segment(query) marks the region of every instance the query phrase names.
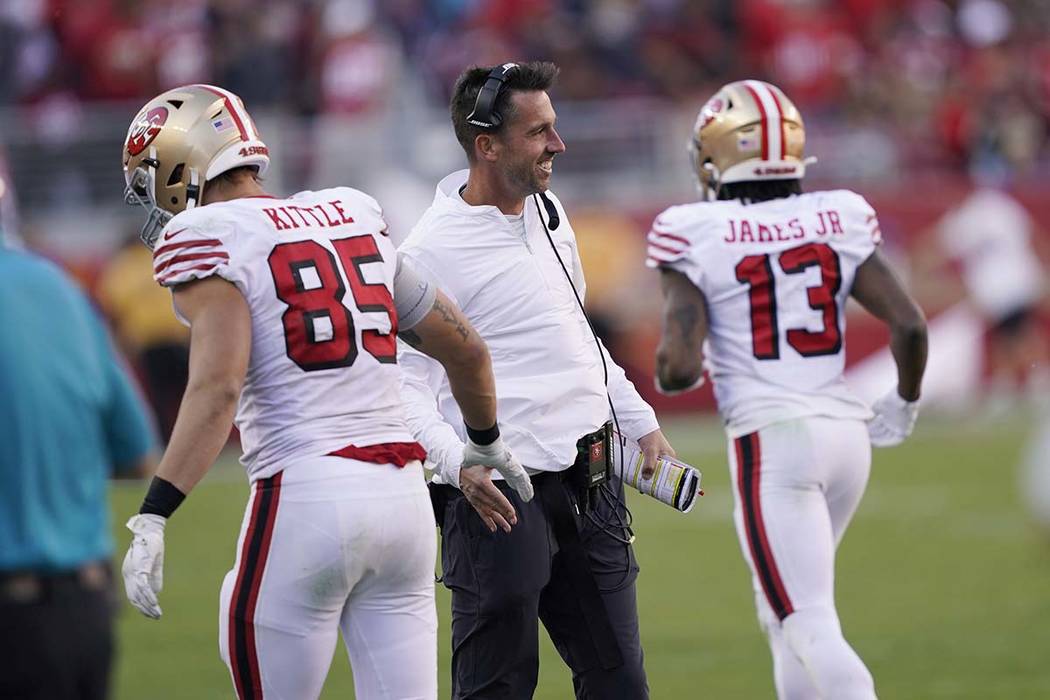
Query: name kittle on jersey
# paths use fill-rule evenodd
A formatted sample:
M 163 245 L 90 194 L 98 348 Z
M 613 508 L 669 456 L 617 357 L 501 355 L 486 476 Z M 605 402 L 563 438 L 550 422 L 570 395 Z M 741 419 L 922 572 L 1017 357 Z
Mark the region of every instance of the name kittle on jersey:
M 354 219 L 345 213 L 344 204 L 341 200 L 336 199 L 323 204 L 312 205 L 308 207 L 292 205 L 262 208 L 277 230 L 297 229 L 304 227 L 333 227 L 353 223 Z
M 839 212 L 833 209 L 815 211 L 813 220 L 804 225 L 800 217 L 795 217 L 784 223 L 762 223 L 746 219 L 728 218 L 728 230 L 723 237 L 725 243 L 744 243 L 788 241 L 806 238 L 807 231 L 812 231 L 817 239 L 844 235 Z

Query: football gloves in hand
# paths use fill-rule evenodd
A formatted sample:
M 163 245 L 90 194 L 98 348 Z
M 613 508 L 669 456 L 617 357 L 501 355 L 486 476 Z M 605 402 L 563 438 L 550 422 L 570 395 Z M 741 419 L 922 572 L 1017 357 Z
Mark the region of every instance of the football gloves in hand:
M 902 398 L 894 388 L 873 404 L 872 409 L 875 415 L 867 424 L 871 445 L 878 447 L 885 447 L 898 445 L 911 434 L 916 420 L 919 407 L 919 401 L 909 402 Z
M 468 439 L 464 450 L 462 468 L 478 465 L 492 468 L 499 472 L 511 487 L 516 491 L 523 501 L 529 501 L 533 498 L 534 492 L 532 484 L 528 474 L 524 468 L 505 445 L 501 437 L 497 437 L 495 441 L 488 445 L 477 445 Z
M 126 594 L 131 604 L 143 614 L 153 619 L 159 619 L 162 613 L 157 596 L 163 584 L 164 534 L 166 518 L 155 514 L 138 514 L 129 519 L 126 525 L 133 534 L 132 540 L 123 562 L 122 571 Z

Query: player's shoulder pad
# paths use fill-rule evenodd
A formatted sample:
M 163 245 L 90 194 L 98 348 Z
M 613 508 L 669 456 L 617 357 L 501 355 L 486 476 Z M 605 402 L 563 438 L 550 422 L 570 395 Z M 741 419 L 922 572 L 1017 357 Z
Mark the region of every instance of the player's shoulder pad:
M 647 267 L 655 267 L 680 261 L 704 241 L 704 232 L 716 214 L 717 202 L 697 202 L 688 204 L 671 206 L 656 217 L 647 235 Z
M 218 273 L 229 265 L 231 252 L 236 246 L 237 220 L 228 207 L 217 204 L 191 209 L 178 214 L 165 226 L 157 240 L 153 253 L 153 268 L 155 280 L 163 286 L 172 286 L 195 279 L 201 279 Z
M 865 242 L 869 242 L 878 245 L 881 241 L 881 232 L 877 215 L 871 204 L 859 193 L 847 189 L 829 190 L 824 193 L 828 198 L 828 204 L 835 207 L 843 218 L 843 222 L 849 235 L 856 235 Z
M 374 216 L 381 222 L 382 228 L 380 232 L 385 235 L 389 235 L 387 224 L 382 207 L 374 197 L 363 191 L 349 186 L 341 186 L 328 189 L 326 192 L 331 192 L 333 198 L 340 200 L 355 207 L 360 207 L 360 210 Z

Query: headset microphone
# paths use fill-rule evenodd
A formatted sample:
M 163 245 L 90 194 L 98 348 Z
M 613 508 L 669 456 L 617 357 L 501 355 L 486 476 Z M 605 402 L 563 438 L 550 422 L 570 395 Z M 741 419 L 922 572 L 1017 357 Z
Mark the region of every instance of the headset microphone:
M 540 192 L 539 196 L 542 201 L 548 216 L 548 225 L 550 230 L 556 230 L 560 224 L 560 217 L 554 204 L 548 197 L 545 192 Z

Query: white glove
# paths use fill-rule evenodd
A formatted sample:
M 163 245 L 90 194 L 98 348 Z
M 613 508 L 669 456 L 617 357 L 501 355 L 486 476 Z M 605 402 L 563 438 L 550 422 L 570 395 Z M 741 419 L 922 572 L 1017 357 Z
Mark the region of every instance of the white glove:
M 896 389 L 892 390 L 874 403 L 872 409 L 875 415 L 867 424 L 869 436 L 872 445 L 878 447 L 885 447 L 898 445 L 911 434 L 916 420 L 919 407 L 919 401 L 910 402 L 900 397 Z
M 520 463 L 505 445 L 501 437 L 497 437 L 495 441 L 488 445 L 477 445 L 468 438 L 464 450 L 462 467 L 481 465 L 492 468 L 499 472 L 524 501 L 528 502 L 533 498 L 534 492 L 532 484 L 528 474 Z
M 162 613 L 157 597 L 163 584 L 164 532 L 166 518 L 155 514 L 138 514 L 129 519 L 126 525 L 133 534 L 132 540 L 123 562 L 122 571 L 126 594 L 131 604 L 143 614 L 153 619 L 159 619 Z

